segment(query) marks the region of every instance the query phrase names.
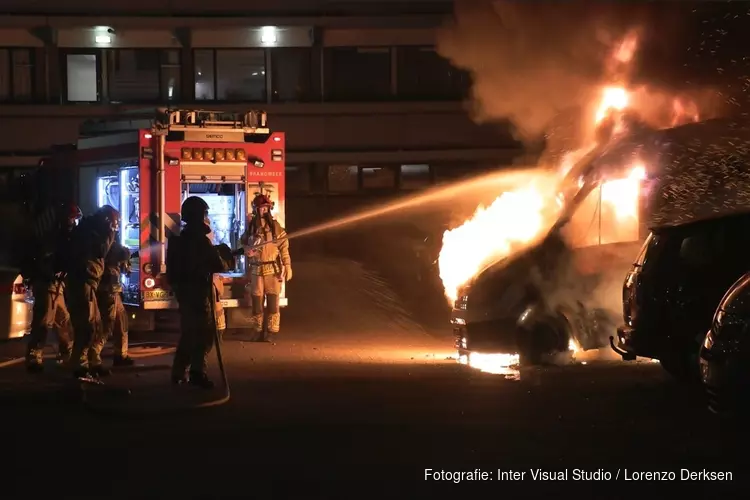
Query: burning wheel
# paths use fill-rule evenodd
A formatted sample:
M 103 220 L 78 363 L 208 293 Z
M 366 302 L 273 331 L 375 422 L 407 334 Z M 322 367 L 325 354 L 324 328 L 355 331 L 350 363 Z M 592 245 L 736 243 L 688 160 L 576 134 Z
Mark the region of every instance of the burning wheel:
M 553 318 L 550 318 L 546 320 L 535 324 L 528 329 L 521 332 L 521 338 L 519 338 L 520 358 L 520 365 L 527 366 L 549 364 L 551 359 L 562 353 L 567 352 L 569 333 L 564 323 Z

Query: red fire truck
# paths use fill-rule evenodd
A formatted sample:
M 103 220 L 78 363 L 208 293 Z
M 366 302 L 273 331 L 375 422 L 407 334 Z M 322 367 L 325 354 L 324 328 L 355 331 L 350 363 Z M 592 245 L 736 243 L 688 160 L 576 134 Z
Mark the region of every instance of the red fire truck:
M 166 280 L 166 244 L 169 236 L 181 231 L 180 209 L 182 201 L 189 196 L 200 196 L 208 203 L 215 244 L 222 243 L 238 249 L 251 209 L 251 200 L 262 192 L 274 202 L 273 215 L 285 226 L 285 137 L 283 132 L 270 131 L 264 111 L 232 113 L 221 111 L 160 109 L 146 113 L 136 113 L 84 123 L 72 158 L 67 158 L 68 165 L 74 164 L 78 173 L 78 200 L 85 215 L 104 205 L 111 205 L 121 212 L 120 239 L 135 254 L 131 276 L 123 276 L 124 302 L 130 311 L 131 328 L 141 330 L 153 329 L 155 311 L 177 308 L 177 304 Z M 238 259 L 236 268 L 222 276 L 224 283 L 223 305 L 225 309 L 228 328 L 241 328 L 247 325 L 249 298 L 246 290 L 249 279 L 249 264 L 243 256 Z M 288 305 L 283 287 L 280 306 Z

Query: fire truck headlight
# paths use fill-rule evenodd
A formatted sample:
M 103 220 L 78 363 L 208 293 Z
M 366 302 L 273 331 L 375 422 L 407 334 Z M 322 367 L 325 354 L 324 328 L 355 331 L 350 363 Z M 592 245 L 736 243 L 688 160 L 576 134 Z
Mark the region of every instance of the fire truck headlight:
M 203 150 L 199 148 L 194 148 L 192 154 L 193 152 L 193 159 L 196 160 L 200 161 L 203 160 Z
M 150 263 L 145 263 L 143 266 L 143 270 L 144 274 L 147 274 L 152 275 L 153 273 L 153 265 Z
M 214 150 L 209 148 L 205 148 L 203 151 L 203 156 L 204 160 L 209 161 L 214 161 Z
M 246 154 L 245 150 L 241 149 L 237 149 L 236 152 L 236 157 L 238 161 L 245 161 L 246 159 Z
M 224 161 L 225 159 L 225 151 L 222 149 L 216 149 L 214 153 L 215 155 L 215 160 L 218 161 Z
M 181 153 L 182 160 L 192 160 L 192 150 L 189 148 L 182 148 Z
M 225 157 L 227 161 L 235 161 L 236 157 L 235 156 L 235 150 L 231 149 L 226 149 L 225 152 Z
M 155 284 L 155 280 L 152 278 L 148 278 L 144 280 L 144 286 L 148 289 L 150 289 L 154 288 Z

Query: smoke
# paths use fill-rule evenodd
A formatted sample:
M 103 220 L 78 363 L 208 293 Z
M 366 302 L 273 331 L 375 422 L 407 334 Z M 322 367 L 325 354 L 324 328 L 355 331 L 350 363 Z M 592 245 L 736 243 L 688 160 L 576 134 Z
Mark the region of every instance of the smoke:
M 633 254 L 637 251 L 638 243 L 619 245 L 615 248 L 597 247 L 581 249 L 572 248 L 566 238 L 562 237 L 549 254 L 550 261 L 535 262 L 529 274 L 532 283 L 544 299 L 546 309 L 554 311 L 563 311 L 573 326 L 575 339 L 585 348 L 606 346 L 609 337 L 620 322 L 622 315 L 621 290 L 624 277 L 631 266 Z
M 664 128 L 717 116 L 723 99 L 715 88 L 688 89 L 661 76 L 657 81 L 654 72 L 643 71 L 643 64 L 654 66 L 654 59 L 663 59 L 669 45 L 674 55 L 681 40 L 670 40 L 670 35 L 678 32 L 682 17 L 676 14 L 686 9 L 677 7 L 656 7 L 652 4 L 576 1 L 556 2 L 546 1 L 466 0 L 457 2 L 454 20 L 439 32 L 437 44 L 439 53 L 457 67 L 470 72 L 473 81 L 469 110 L 476 122 L 511 122 L 517 138 L 529 144 L 537 143 L 543 136 L 546 142 L 544 163 L 559 161 L 560 152 L 580 148 L 591 136 L 596 110 L 592 108 L 600 99 L 603 85 L 627 85 L 634 94 L 629 106 L 642 122 L 653 128 Z M 675 73 L 675 68 L 664 68 L 665 73 Z
M 476 0 L 458 2 L 454 21 L 440 32 L 437 45 L 439 53 L 457 67 L 470 71 L 473 79 L 471 111 L 477 122 L 511 120 L 520 139 L 528 141 L 536 140 L 558 122 L 568 131 L 580 128 L 574 123 L 599 87 L 608 71 L 608 57 L 631 28 L 617 25 L 612 17 L 590 2 L 519 2 Z

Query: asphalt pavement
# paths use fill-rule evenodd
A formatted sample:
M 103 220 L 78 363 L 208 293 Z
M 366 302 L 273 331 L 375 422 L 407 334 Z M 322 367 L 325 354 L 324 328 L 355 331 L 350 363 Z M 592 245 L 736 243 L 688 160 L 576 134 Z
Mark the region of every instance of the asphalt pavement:
M 140 367 L 112 375 L 107 386 L 130 390 L 130 396 L 91 387 L 89 402 L 97 410 L 116 410 L 114 415 L 89 411 L 65 371 L 50 364 L 44 375 L 27 375 L 20 364 L 0 369 L 0 400 L 5 424 L 6 462 L 3 466 L 3 498 L 26 496 L 53 488 L 59 497 L 206 498 L 230 495 L 246 498 L 330 498 L 328 486 L 349 498 L 422 497 L 437 487 L 457 489 L 460 485 L 424 481 L 424 469 L 468 470 L 480 467 L 493 472 L 499 467 L 524 470 L 536 467 L 555 469 L 626 467 L 641 470 L 677 469 L 684 462 L 694 468 L 730 466 L 749 442 L 741 425 L 711 416 L 699 391 L 677 385 L 654 362 L 613 362 L 611 356 L 588 352 L 585 363 L 535 368 L 499 375 L 479 372 L 457 362 L 448 331 L 426 330 L 410 318 L 386 283 L 354 262 L 331 261 L 299 264 L 279 338 L 272 344 L 255 343 L 240 335 L 228 335 L 221 344 L 231 386 L 231 401 L 213 408 L 189 409 L 191 405 L 222 397 L 222 387 L 210 392 L 168 386 L 170 355 L 136 349 Z M 11 358 L 21 346 L 11 344 L 0 347 L 0 358 Z M 174 333 L 159 331 L 150 340 L 175 341 Z M 533 496 L 540 483 L 514 483 Z M 607 498 L 616 497 L 619 486 L 609 484 Z M 216 363 L 212 360 L 211 375 L 219 382 Z

